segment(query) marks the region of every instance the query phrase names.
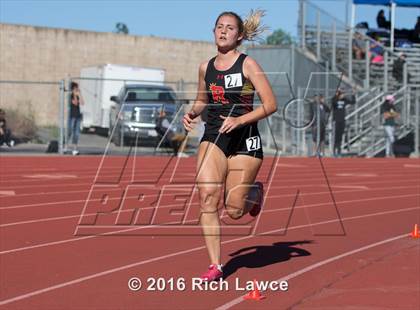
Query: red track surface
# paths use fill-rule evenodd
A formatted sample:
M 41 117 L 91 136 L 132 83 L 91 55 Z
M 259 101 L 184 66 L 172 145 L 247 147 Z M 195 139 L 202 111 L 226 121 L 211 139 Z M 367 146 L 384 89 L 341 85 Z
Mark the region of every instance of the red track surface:
M 416 222 L 420 225 L 420 161 L 415 159 L 316 159 L 266 158 L 258 179 L 265 183 L 266 191 L 265 206 L 259 219 L 244 224 L 242 228 L 223 217 L 222 258 L 227 270 L 229 289 L 220 291 L 192 291 L 192 278 L 200 275 L 207 268 L 208 258 L 197 222 L 198 212 L 196 192 L 188 192 L 194 179 L 195 158 L 181 159 L 177 164 L 166 158 L 131 158 L 123 172 L 124 157 L 111 157 L 102 162 L 100 157 L 1 157 L 0 212 L 0 308 L 15 309 L 206 309 L 212 308 L 229 309 L 420 309 L 420 239 L 411 239 L 408 234 Z M 259 302 L 243 300 L 244 291 L 236 290 L 235 282 L 239 281 L 241 287 L 254 278 L 260 281 L 288 280 L 288 291 L 264 291 L 265 299 Z M 146 291 L 148 277 L 171 279 L 185 278 L 186 290 Z M 128 279 L 138 276 L 143 282 L 143 288 L 137 292 L 128 290 Z M 118 210 L 120 196 L 128 184 L 123 212 L 108 213 L 113 209 Z M 166 188 L 158 201 L 156 188 L 172 184 L 170 189 Z M 151 217 L 155 226 L 144 225 Z M 95 218 L 98 210 L 105 212 Z M 174 193 L 184 195 L 174 199 Z M 147 195 L 139 202 L 141 193 Z

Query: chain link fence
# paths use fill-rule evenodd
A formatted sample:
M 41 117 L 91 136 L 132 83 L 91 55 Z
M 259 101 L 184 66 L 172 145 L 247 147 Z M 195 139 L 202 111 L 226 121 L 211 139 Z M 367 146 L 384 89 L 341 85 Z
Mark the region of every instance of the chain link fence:
M 46 144 L 53 140 L 58 140 L 60 136 L 60 109 L 64 103 L 64 89 L 62 81 L 41 82 L 35 81 L 10 81 L 0 80 L 0 108 L 5 111 L 6 125 L 11 131 L 12 139 L 16 144 L 23 143 Z
M 341 72 L 312 72 L 307 79 L 306 84 L 295 82 L 304 78 L 302 63 L 296 61 L 288 54 L 273 56 L 271 51 L 267 54 L 261 53 L 257 60 L 267 67 L 277 63 L 278 69 L 285 69 L 286 72 L 265 70 L 272 87 L 278 103 L 278 112 L 259 122 L 259 128 L 262 138 L 264 150 L 267 155 L 296 156 L 310 156 L 320 143 L 320 136 L 314 140 L 310 125 L 306 126 L 314 113 L 309 107 L 315 96 L 322 95 L 328 105 L 341 83 Z M 88 100 L 98 99 L 101 86 L 106 82 L 119 82 L 117 89 L 145 81 L 125 80 L 82 79 L 78 76 L 55 82 L 7 81 L 0 81 L 0 108 L 6 111 L 8 125 L 12 130 L 13 136 L 17 142 L 31 142 L 43 145 L 46 151 L 48 142 L 55 141 L 61 154 L 66 153 L 69 133 L 68 126 L 71 82 L 77 82 L 80 86 L 80 91 L 85 100 L 85 104 L 89 106 Z M 120 143 L 115 139 L 117 123 L 111 124 L 111 114 L 113 102 L 108 98 L 103 98 L 107 103 L 100 103 L 99 110 L 93 113 L 102 122 L 87 125 L 82 121 L 80 129 L 89 135 L 84 135 L 82 145 L 86 150 L 96 148 L 89 153 L 102 154 L 113 150 L 118 154 L 127 154 L 134 143 L 129 144 Z M 175 94 L 174 108 L 170 115 L 171 126 L 181 128 L 182 117 L 191 107 L 196 95 L 197 83 L 180 80 L 161 84 Z M 412 87 L 402 93 L 409 107 L 402 112 L 402 118 L 408 121 L 415 134 L 415 153 L 419 148 L 419 115 L 418 110 L 420 94 L 418 87 Z M 357 130 L 360 118 L 356 111 L 366 103 L 382 94 L 378 90 L 372 89 L 355 92 L 356 104 L 349 107 L 347 112 L 355 121 L 348 121 L 349 132 Z M 139 146 L 137 154 L 171 154 L 170 148 L 161 143 L 162 137 L 150 143 L 138 135 L 133 140 Z M 188 137 L 186 152 L 195 154 L 205 125 L 200 121 L 196 128 Z M 329 118 L 326 131 L 327 150 L 332 154 L 333 134 L 331 118 Z M 154 120 L 158 117 L 159 109 L 151 109 L 148 113 Z M 285 66 L 281 59 L 290 59 L 290 66 Z M 256 94 L 254 106 L 262 105 Z M 285 114 L 285 105 L 292 102 L 290 106 Z M 87 112 L 82 106 L 82 113 L 88 116 Z M 119 95 L 116 91 L 108 96 Z

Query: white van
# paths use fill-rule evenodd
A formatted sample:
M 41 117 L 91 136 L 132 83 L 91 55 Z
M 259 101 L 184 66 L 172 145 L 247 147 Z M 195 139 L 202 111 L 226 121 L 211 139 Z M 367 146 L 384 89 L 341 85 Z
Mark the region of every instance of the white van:
M 164 85 L 165 73 L 165 69 L 137 67 L 125 65 L 109 64 L 87 67 L 82 69 L 79 83 L 79 87 L 85 103 L 80 109 L 83 115 L 82 127 L 85 131 L 90 128 L 109 129 L 110 123 L 110 112 L 111 108 L 115 103 L 110 100 L 111 96 L 117 96 L 124 85 L 135 84 Z

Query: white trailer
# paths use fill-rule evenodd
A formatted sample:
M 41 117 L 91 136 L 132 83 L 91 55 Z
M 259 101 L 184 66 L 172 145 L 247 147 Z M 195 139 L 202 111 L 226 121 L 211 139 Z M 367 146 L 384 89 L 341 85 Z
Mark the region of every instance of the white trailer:
M 165 70 L 156 68 L 147 68 L 113 64 L 102 65 L 82 68 L 79 83 L 80 91 L 85 103 L 80 109 L 83 115 L 82 126 L 84 129 L 93 128 L 108 128 L 110 124 L 110 108 L 115 103 L 110 100 L 111 96 L 117 95 L 123 86 L 127 84 L 144 84 L 163 85 L 165 77 Z

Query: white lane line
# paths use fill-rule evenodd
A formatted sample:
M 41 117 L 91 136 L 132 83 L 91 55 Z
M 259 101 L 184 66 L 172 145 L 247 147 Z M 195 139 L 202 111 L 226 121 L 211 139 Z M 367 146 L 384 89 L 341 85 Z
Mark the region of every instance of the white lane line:
M 93 177 L 97 170 L 93 170 L 83 169 L 84 170 L 76 169 L 69 170 L 61 170 L 60 173 L 65 174 L 75 174 L 81 177 L 87 178 L 88 177 Z M 130 168 L 126 168 L 126 171 L 123 169 L 108 169 L 102 172 L 101 175 L 103 177 L 113 177 L 111 176 L 118 177 L 123 172 L 124 172 L 133 170 Z M 14 174 L 9 174 L 5 173 L 4 176 L 9 178 L 7 180 L 15 181 L 19 181 L 22 176 L 29 175 L 27 170 L 20 173 Z M 148 169 L 148 170 L 142 169 L 141 176 L 149 175 L 153 175 L 160 174 L 160 172 L 156 172 L 159 170 Z M 194 170 L 193 166 L 183 166 L 183 168 L 188 169 Z M 48 174 L 48 171 L 40 171 L 39 174 Z M 182 172 L 181 175 L 185 175 Z M 30 182 L 29 180 L 26 182 Z M 260 170 L 263 171 L 265 170 Z
M 300 168 L 304 168 L 308 167 L 307 165 L 297 164 L 291 164 L 283 163 L 279 163 L 275 166 L 280 167 L 285 167 Z
M 55 245 L 79 241 L 96 237 L 101 235 L 101 234 L 97 235 L 93 235 L 85 236 L 77 238 L 67 239 L 44 243 L 18 248 L 0 251 L 0 255 L 18 252 L 28 250 Z M 412 195 L 388 196 L 384 196 L 373 198 L 360 199 L 337 202 L 338 204 L 342 204 L 358 202 L 379 200 L 383 199 L 404 198 L 408 197 L 419 196 L 419 194 L 410 194 Z M 111 235 L 122 233 L 130 232 L 139 229 L 156 228 L 163 225 L 159 225 L 137 226 L 130 225 L 128 226 L 122 226 L 124 229 L 107 233 L 103 233 L 102 235 Z M 321 203 L 309 205 L 305 205 L 297 207 L 294 209 L 309 208 L 323 206 L 332 204 L 328 202 L 326 203 Z M 270 213 L 279 211 L 283 211 L 292 210 L 292 208 L 278 208 L 280 209 L 267 210 L 263 211 L 266 213 Z M 116 228 L 114 226 L 95 225 L 95 228 Z M 169 208 L 179 206 L 177 205 L 169 205 L 161 208 Z M 198 221 L 196 218 L 191 220 L 185 222 L 185 223 Z M 166 223 L 169 224 L 176 224 L 177 222 Z M 286 228 L 281 228 L 279 230 L 283 230 Z M 78 226 L 76 226 L 76 233 Z M 198 205 L 198 203 L 192 205 Z
M 6 176 L 18 176 L 22 173 L 33 172 L 43 172 L 56 171 L 77 173 L 78 172 L 86 172 L 86 169 L 73 169 L 51 168 L 47 167 L 41 168 L 30 166 L 8 166 L 9 170 L 3 174 Z M 349 166 L 347 162 L 343 164 L 344 163 L 336 163 L 329 161 L 328 166 L 329 169 L 339 169 L 343 171 L 350 170 L 352 171 L 360 169 L 367 169 L 372 168 L 371 164 L 377 164 L 384 165 L 384 161 L 375 162 L 371 161 L 367 161 L 360 165 L 354 165 Z M 389 165 L 388 161 L 386 167 L 381 167 L 381 171 L 395 170 L 399 171 L 400 167 L 396 161 L 394 165 Z M 280 165 L 292 167 L 305 167 L 305 165 L 303 164 L 287 163 L 291 161 L 285 161 L 282 157 Z M 123 168 L 120 166 L 108 166 L 102 169 L 103 172 L 119 171 Z M 189 168 L 195 168 L 195 162 L 189 163 L 184 163 L 184 167 Z M 419 168 L 420 166 L 415 164 L 406 163 L 407 167 L 411 167 L 411 166 Z M 88 170 L 96 174 L 96 170 L 94 167 L 90 166 Z M 308 169 L 311 170 L 317 170 L 309 166 Z M 273 157 L 267 157 L 267 159 L 273 159 Z M 411 162 L 416 162 L 416 160 L 412 160 Z M 147 170 L 154 170 L 152 168 Z
M 73 179 L 78 177 L 77 175 L 71 174 L 33 174 L 29 175 L 23 175 L 22 177 L 26 178 L 37 179 L 49 179 L 53 180 L 60 179 Z
M 16 205 L 10 206 L 0 207 L 0 210 L 25 208 L 30 207 L 39 207 L 53 205 L 68 204 L 81 203 L 81 202 L 85 203 L 87 199 L 79 199 L 77 200 L 67 200 L 48 202 L 30 204 Z M 295 186 L 291 185 L 286 187 L 284 186 L 271 186 L 276 189 L 283 188 L 290 188 L 299 189 L 305 187 L 328 187 L 325 185 L 320 184 L 314 185 L 297 185 Z M 379 190 L 394 189 L 401 188 L 399 189 L 411 188 L 415 188 L 420 187 L 420 183 L 419 185 L 409 186 L 389 187 L 373 188 L 370 190 Z M 340 193 L 353 192 L 359 190 L 350 190 L 346 191 L 334 191 L 333 194 Z M 317 192 L 313 193 L 305 193 L 300 195 L 322 194 L 329 193 L 328 192 Z M 117 200 L 121 198 L 117 197 L 115 198 L 108 198 L 111 200 Z M 395 183 L 395 181 L 387 181 L 387 183 Z M 130 196 L 126 199 L 137 198 Z M 375 184 L 379 184 L 381 182 L 372 182 Z M 115 190 L 111 188 L 110 187 L 109 192 Z M 92 199 L 89 201 L 101 201 L 97 200 Z M 416 184 L 419 181 L 415 180 Z M 364 187 L 363 190 L 367 190 Z M 115 189 L 116 191 L 119 189 Z M 282 197 L 284 196 L 279 196 Z
M 355 177 L 372 177 L 377 174 L 364 172 L 362 173 L 338 173 L 342 175 L 339 175 L 331 171 L 327 171 L 328 177 L 330 180 L 334 179 L 341 180 L 344 176 Z M 37 184 L 37 180 L 36 179 L 32 180 L 16 180 L 12 182 L 25 183 L 23 184 L 31 183 L 28 185 L 24 185 L 18 186 L 14 185 L 13 188 L 20 189 L 32 188 L 47 187 L 54 185 L 55 184 Z M 319 178 L 312 178 L 314 174 L 312 173 L 299 173 L 300 176 L 304 176 L 300 179 L 285 179 L 283 175 L 281 182 L 290 182 L 288 181 L 297 182 L 303 180 L 308 180 L 309 177 L 312 180 L 325 180 L 325 177 Z M 381 178 L 386 177 L 395 179 L 396 178 L 406 178 L 409 176 L 406 172 L 402 174 L 383 174 L 380 176 Z M 75 186 L 80 185 L 83 180 L 90 180 L 94 177 L 90 176 L 86 177 L 79 176 L 77 179 L 77 183 L 69 183 L 65 186 Z M 110 179 L 119 180 L 119 175 L 113 175 L 111 176 L 102 176 L 106 179 Z M 94 183 L 100 185 L 101 182 L 89 182 L 87 183 L 82 183 L 84 185 L 91 185 Z M 261 177 L 266 179 L 267 170 L 266 172 L 262 172 Z M 169 177 L 163 177 L 159 179 L 160 181 L 169 180 Z M 4 186 L 0 181 L 0 188 L 4 189 L 8 189 L 8 187 Z M 9 184 L 13 181 L 9 181 L 5 184 Z M 151 179 L 150 182 L 154 182 L 154 179 Z M 153 173 L 152 176 L 157 174 L 158 173 Z M 413 173 L 417 178 L 417 174 Z M 105 184 L 109 184 L 111 182 L 105 183 Z M 281 170 L 279 173 L 281 174 Z
M 32 196 L 31 197 L 43 195 L 50 195 L 67 194 L 86 193 L 86 194 L 90 191 L 90 187 L 88 190 L 77 190 L 71 191 L 67 190 L 63 191 L 54 191 L 42 192 L 30 193 L 16 194 L 13 198 L 21 197 Z M 395 183 L 395 180 L 388 180 L 384 181 L 364 181 L 363 184 L 367 185 L 372 184 L 376 185 L 380 184 L 389 183 Z M 300 184 L 298 188 L 311 187 L 327 187 L 327 185 L 318 183 L 316 184 Z M 414 179 L 406 179 L 402 181 L 399 181 L 399 183 L 410 182 L 415 182 L 420 184 L 418 178 Z M 297 188 L 297 185 L 282 185 L 280 186 L 276 186 L 276 188 Z M 84 183 L 82 184 L 74 184 L 77 186 L 92 186 L 92 183 Z M 345 183 L 349 186 L 358 186 L 360 185 L 355 185 L 361 182 L 356 182 L 354 183 Z M 336 187 L 342 185 L 332 185 Z M 69 186 L 69 184 L 66 184 L 65 187 Z M 272 183 L 278 183 L 277 181 Z M 308 179 L 304 179 L 305 181 Z M 404 187 L 399 187 L 402 188 Z
M 288 281 L 301 275 L 318 268 L 330 263 L 363 251 L 382 245 L 404 238 L 407 238 L 408 234 L 403 234 L 374 243 L 358 248 L 324 260 L 308 266 L 302 269 L 290 274 L 276 280 L 274 281 Z M 226 310 L 241 303 L 244 300 L 243 295 L 223 305 L 216 308 L 216 310 Z
M 417 164 L 404 164 L 404 167 L 407 168 L 420 168 L 420 164 L 416 165 Z
M 355 189 L 368 190 L 369 188 L 370 187 L 359 185 L 331 185 L 332 188 L 348 188 Z
M 29 224 L 58 220 L 62 220 L 80 217 L 82 215 L 80 214 L 66 216 L 56 217 L 38 219 L 0 224 L 0 227 L 5 227 L 18 225 Z M 391 196 L 385 196 L 361 199 L 357 200 L 341 201 L 337 201 L 336 203 L 360 202 L 367 201 L 384 199 L 393 198 L 405 198 L 419 195 L 417 194 L 407 194 L 409 195 Z M 269 199 L 285 197 L 291 197 L 296 195 L 294 194 L 286 194 L 284 195 L 279 195 L 267 196 L 266 199 Z M 328 194 L 330 192 L 316 192 L 312 193 L 300 194 L 300 197 L 304 196 Z M 174 204 L 170 205 L 165 205 L 158 207 L 162 209 L 177 207 L 183 205 Z M 304 207 L 309 207 L 323 205 L 330 205 L 331 201 L 327 203 L 307 205 L 302 206 Z M 265 210 L 266 213 L 270 212 L 274 212 L 278 210 L 290 210 L 290 208 L 284 208 L 282 209 L 269 209 Z M 361 190 L 354 190 L 352 191 L 336 191 L 336 193 L 358 192 Z M 382 188 L 379 190 L 398 189 L 398 187 L 392 187 L 390 188 Z M 157 207 L 146 207 L 140 209 L 144 210 L 154 209 Z M 89 213 L 83 216 L 91 216 L 96 214 Z M 132 212 L 132 210 L 128 209 L 121 212 Z M 198 206 L 198 203 L 192 203 L 191 206 Z M 122 211 L 118 210 L 109 214 L 112 214 L 120 212 Z M 402 187 L 405 189 L 410 187 Z M 417 186 L 412 187 L 417 189 Z M 364 191 L 364 189 L 360 191 Z
M 354 173 L 336 173 L 335 175 L 339 177 L 378 177 L 378 174 L 374 173 L 356 172 L 352 172 Z
M 199 247 L 191 248 L 186 250 L 175 252 L 165 255 L 159 256 L 138 262 L 103 271 L 103 272 L 96 273 L 69 281 L 37 290 L 0 301 L 0 305 L 4 305 L 51 291 L 79 283 L 124 270 L 154 262 L 177 256 L 194 252 L 205 249 L 204 245 Z M 408 236 L 408 233 L 376 243 L 340 255 L 330 259 L 337 259 L 356 253 L 362 249 L 367 249 L 388 242 Z M 356 218 L 365 218 L 375 216 L 395 213 L 413 210 L 416 209 L 420 209 L 418 206 L 413 208 L 408 208 L 384 212 L 368 214 L 362 216 L 343 218 L 342 221 L 355 219 Z M 224 241 L 220 244 L 227 244 L 255 237 L 252 235 L 242 237 Z M 307 227 L 311 225 L 321 225 L 332 221 L 328 221 L 324 222 L 320 222 L 302 226 Z M 295 227 L 290 227 L 289 230 L 296 229 Z M 312 267 L 313 270 L 316 267 Z M 317 264 L 323 263 L 321 262 Z
M 57 169 L 44 169 L 32 170 L 24 169 L 16 172 L 14 169 L 13 173 L 7 172 L 3 170 L 2 176 L 9 178 L 7 179 L 15 180 L 15 178 L 20 178 L 22 174 L 41 173 L 48 173 L 52 172 L 61 173 L 67 173 L 93 177 L 96 172 L 96 169 L 89 168 L 85 169 Z M 371 167 L 354 167 L 334 166 L 328 165 L 328 172 L 353 172 L 357 171 L 364 172 L 376 172 L 375 169 L 368 169 Z M 284 163 L 279 163 L 277 167 L 304 168 L 304 174 L 319 171 L 319 167 L 312 167 L 304 164 Z M 111 168 L 102 170 L 102 175 L 105 176 L 120 175 L 122 168 Z M 395 166 L 393 167 L 381 167 L 380 172 L 401 172 L 401 166 Z M 411 167 L 416 168 L 420 168 L 420 164 L 404 164 L 403 167 L 409 168 Z M 147 169 L 145 166 L 142 173 L 156 173 L 157 169 Z M 183 165 L 183 168 L 195 171 L 196 166 L 195 165 Z M 261 167 L 261 172 L 268 171 L 271 168 L 268 168 L 271 164 Z M 128 170 L 133 170 L 129 167 L 127 167 Z
M 14 196 L 16 195 L 15 192 L 16 191 L 10 190 L 0 190 L 0 196 Z

